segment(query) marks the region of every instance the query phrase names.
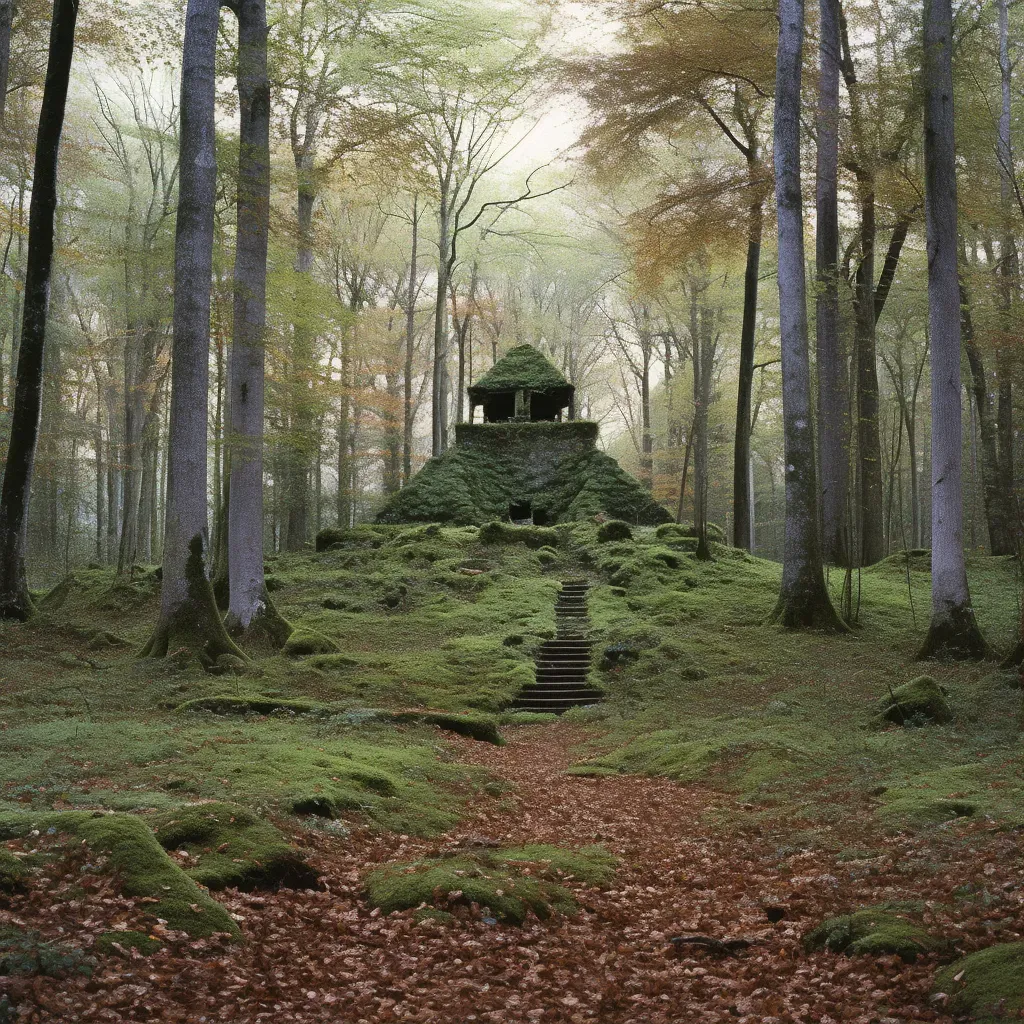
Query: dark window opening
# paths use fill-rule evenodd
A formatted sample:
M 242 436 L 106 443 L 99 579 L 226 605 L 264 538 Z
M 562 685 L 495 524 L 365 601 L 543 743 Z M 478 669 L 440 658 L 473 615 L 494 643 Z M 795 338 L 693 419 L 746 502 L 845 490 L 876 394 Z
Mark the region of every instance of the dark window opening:
M 515 392 L 497 393 L 488 396 L 483 400 L 485 422 L 502 422 L 512 420 L 515 414 Z
M 533 517 L 531 502 L 527 501 L 519 501 L 517 502 L 512 502 L 509 507 L 509 517 L 513 522 L 532 521 Z

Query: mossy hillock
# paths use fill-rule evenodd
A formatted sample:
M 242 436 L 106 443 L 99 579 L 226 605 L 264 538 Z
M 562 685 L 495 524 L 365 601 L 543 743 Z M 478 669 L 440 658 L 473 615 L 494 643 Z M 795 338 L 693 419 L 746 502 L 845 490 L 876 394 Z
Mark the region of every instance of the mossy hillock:
M 220 802 L 212 802 L 187 806 L 157 815 L 148 821 L 162 847 L 169 852 L 183 852 L 190 858 L 185 871 L 200 884 L 212 890 L 233 887 L 246 890 L 284 886 L 290 888 L 317 888 L 317 873 L 308 864 L 304 855 L 286 840 L 276 827 L 240 805 Z
M 461 851 L 410 863 L 385 865 L 367 876 L 367 894 L 371 903 L 386 913 L 428 907 L 439 909 L 455 904 L 475 904 L 502 922 L 522 926 L 530 912 L 543 920 L 555 913 L 572 914 L 579 906 L 566 884 L 601 885 L 613 874 L 617 861 L 601 847 L 590 847 L 574 851 L 546 845 L 538 845 L 501 850 Z
M 34 832 L 65 834 L 80 842 L 84 842 L 97 859 L 96 869 L 110 872 L 116 876 L 125 895 L 149 900 L 146 911 L 175 929 L 199 937 L 223 932 L 237 938 L 239 929 L 226 910 L 212 898 L 172 860 L 158 842 L 149 826 L 139 817 L 126 814 L 109 814 L 67 811 L 36 815 L 16 812 L 0 814 L 0 839 L 22 838 Z
M 879 721 L 908 727 L 935 724 L 948 724 L 954 717 L 945 692 L 931 676 L 920 676 L 892 690 L 879 702 L 877 713 Z
M 377 515 L 377 523 L 423 522 L 470 525 L 507 520 L 513 507 L 526 504 L 535 522 L 562 523 L 587 519 L 600 513 L 635 524 L 657 525 L 671 518 L 634 477 L 624 471 L 616 461 L 596 448 L 598 424 L 582 421 L 547 422 L 459 424 L 454 447 L 428 462 L 411 483 L 386 502 Z
M 907 962 L 914 962 L 918 956 L 948 948 L 948 943 L 936 938 L 905 915 L 886 906 L 861 909 L 850 914 L 827 918 L 804 937 L 803 946 L 810 952 L 828 951 L 852 956 L 857 955 L 876 956 L 895 955 Z
M 1024 1009 L 1024 942 L 998 944 L 968 955 L 943 968 L 937 975 L 933 992 L 949 997 L 944 1009 L 949 1013 L 968 1016 L 971 1021 L 997 1022 L 1019 1020 Z
M 6 849 L 0 848 L 0 896 L 13 894 L 22 890 L 30 873 L 23 860 Z

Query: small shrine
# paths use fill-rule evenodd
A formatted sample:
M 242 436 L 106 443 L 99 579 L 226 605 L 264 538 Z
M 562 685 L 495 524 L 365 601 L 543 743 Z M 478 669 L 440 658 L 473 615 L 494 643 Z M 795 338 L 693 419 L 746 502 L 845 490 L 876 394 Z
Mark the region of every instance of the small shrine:
M 532 345 L 514 347 L 468 389 L 471 421 L 456 425 L 454 446 L 428 461 L 407 486 L 387 500 L 377 515 L 378 523 L 431 522 L 473 526 L 499 520 L 544 525 L 581 520 L 600 514 L 645 526 L 671 521 L 671 516 L 633 476 L 597 447 L 599 424 L 575 419 L 575 388 L 556 367 Z M 475 422 L 477 410 L 482 409 L 482 422 Z

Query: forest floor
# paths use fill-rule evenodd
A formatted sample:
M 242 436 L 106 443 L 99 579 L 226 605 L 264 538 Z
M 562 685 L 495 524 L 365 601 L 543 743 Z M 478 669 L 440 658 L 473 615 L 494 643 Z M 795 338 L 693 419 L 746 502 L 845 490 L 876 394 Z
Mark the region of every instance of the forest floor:
M 80 569 L 43 598 L 35 621 L 0 631 L 0 1022 L 330 1022 L 334 1024 L 595 1021 L 602 1024 L 951 1021 L 935 974 L 960 955 L 1024 937 L 1024 783 L 1019 676 L 992 663 L 929 666 L 950 707 L 945 723 L 879 721 L 879 702 L 911 677 L 928 601 L 927 554 L 897 555 L 862 575 L 858 630 L 844 638 L 782 632 L 767 623 L 780 567 L 715 544 L 715 562 L 696 562 L 691 539 L 664 529 L 604 544 L 583 524 L 566 531 L 513 531 L 488 542 L 472 528 L 356 528 L 329 549 L 267 560 L 276 603 L 297 629 L 291 650 L 257 653 L 241 673 L 211 676 L 179 656 L 156 662 L 134 657 L 154 621 L 160 581 L 150 568 L 118 581 L 108 569 Z M 503 711 L 531 673 L 532 652 L 553 633 L 558 580 L 583 575 L 592 582 L 588 605 L 598 653 L 591 678 L 608 699 L 555 721 Z M 827 917 L 883 908 L 937 942 L 910 963 L 891 953 L 808 952 L 802 940 Z M 1014 560 L 975 558 L 969 568 L 981 626 L 1003 648 L 1016 635 L 1018 570 Z M 87 837 L 90 821 L 145 841 L 125 863 Z M 319 888 L 266 885 L 266 871 L 300 859 L 320 877 Z M 533 892 L 539 912 L 516 924 L 494 908 Z M 179 823 L 214 818 L 219 833 L 185 835 Z M 499 726 L 504 746 L 451 733 L 453 725 L 493 739 Z M 985 1020 L 1020 1019 L 1012 1000 Z M 489 884 L 490 903 L 467 895 Z M 375 895 L 375 868 L 388 876 Z
M 475 802 L 456 829 L 429 840 L 357 828 L 346 838 L 300 838 L 322 876 L 322 891 L 282 889 L 273 894 L 226 891 L 219 898 L 242 925 L 245 944 L 173 936 L 156 956 L 111 956 L 90 977 L 24 979 L 17 988 L 28 1021 L 202 1021 L 379 1022 L 599 1022 L 630 1024 L 673 1022 L 856 1022 L 860 1024 L 951 1020 L 929 993 L 938 958 L 924 955 L 909 965 L 896 956 L 841 957 L 803 952 L 800 937 L 839 907 L 896 903 L 917 909 L 927 926 L 966 944 L 986 944 L 996 921 L 1005 939 L 1021 929 L 1020 849 L 1016 837 L 985 826 L 967 828 L 937 844 L 934 836 L 875 836 L 876 849 L 851 862 L 817 849 L 788 853 L 778 847 L 779 836 L 759 825 L 709 832 L 705 815 L 723 800 L 719 793 L 662 779 L 572 777 L 564 773 L 593 729 L 562 723 L 511 728 L 507 747 L 453 740 L 459 759 L 484 767 L 511 788 L 503 796 Z M 575 848 L 601 842 L 621 863 L 611 884 L 579 888 L 580 913 L 514 927 L 496 924 L 481 908 L 452 905 L 453 921 L 416 921 L 412 911 L 384 916 L 367 904 L 362 885 L 368 865 L 474 847 L 539 842 Z M 84 884 L 80 863 L 66 857 L 52 862 L 44 884 L 11 903 L 11 919 L 41 922 L 48 937 L 128 925 L 145 912 L 97 878 L 71 903 L 60 899 L 62 887 Z M 726 956 L 671 940 L 692 935 L 750 940 L 750 947 Z M 988 900 L 963 899 L 964 881 L 984 879 Z

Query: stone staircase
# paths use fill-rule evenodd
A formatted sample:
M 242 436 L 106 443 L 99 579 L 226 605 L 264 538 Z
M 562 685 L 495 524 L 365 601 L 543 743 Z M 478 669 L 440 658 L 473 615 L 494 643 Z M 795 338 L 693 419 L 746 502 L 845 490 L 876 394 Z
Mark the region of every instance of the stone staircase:
M 536 682 L 523 688 L 511 707 L 517 710 L 560 714 L 572 707 L 597 703 L 604 697 L 601 691 L 589 685 L 588 676 L 591 663 L 592 641 L 587 638 L 588 617 L 586 599 L 589 583 L 584 580 L 568 580 L 562 582 L 556 605 L 556 637 L 543 644 L 536 657 Z

